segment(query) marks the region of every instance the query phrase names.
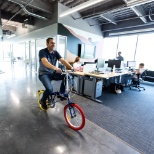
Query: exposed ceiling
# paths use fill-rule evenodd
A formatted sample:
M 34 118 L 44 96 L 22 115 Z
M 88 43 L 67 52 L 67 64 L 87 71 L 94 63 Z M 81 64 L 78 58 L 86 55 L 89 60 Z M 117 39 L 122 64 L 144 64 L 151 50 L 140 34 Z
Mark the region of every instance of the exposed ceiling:
M 85 9 L 79 11 L 81 16 L 78 18 L 76 18 L 76 20 L 80 18 L 87 19 L 92 19 L 96 21 L 97 21 L 98 26 L 99 24 L 102 28 L 102 32 L 107 30 L 103 28 L 110 27 L 117 27 L 122 23 L 120 22 L 124 22 L 132 20 L 138 20 L 141 24 L 145 25 L 150 23 L 154 21 L 153 15 L 152 15 L 154 11 L 154 0 L 105 0 L 101 2 Z M 37 17 L 38 18 L 42 20 L 50 20 L 50 16 L 54 13 L 54 9 L 53 8 L 54 4 L 58 2 L 71 8 L 72 8 L 88 1 L 89 0 L 0 0 L 0 8 L 1 12 L 2 24 L 3 33 L 7 35 L 7 31 L 13 33 L 16 29 L 16 27 L 26 27 L 26 25 L 34 25 L 34 21 Z M 91 26 L 94 26 L 94 23 L 90 23 Z

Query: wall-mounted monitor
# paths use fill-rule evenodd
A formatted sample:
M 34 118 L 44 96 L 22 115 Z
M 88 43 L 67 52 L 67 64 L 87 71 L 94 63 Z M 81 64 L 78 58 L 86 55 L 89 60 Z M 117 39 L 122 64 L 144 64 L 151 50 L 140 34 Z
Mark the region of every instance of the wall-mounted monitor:
M 95 58 L 95 54 L 96 46 L 91 45 L 87 44 L 83 44 L 79 45 L 78 57 L 79 55 L 81 58 L 90 59 Z

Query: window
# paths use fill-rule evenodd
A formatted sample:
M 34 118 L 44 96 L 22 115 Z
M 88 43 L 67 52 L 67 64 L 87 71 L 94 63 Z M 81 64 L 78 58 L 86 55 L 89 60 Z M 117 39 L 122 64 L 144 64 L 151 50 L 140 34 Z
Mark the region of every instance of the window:
M 137 63 L 137 67 L 139 63 L 143 63 L 145 64 L 145 68 L 152 70 L 154 70 L 154 62 L 153 58 L 154 48 L 154 42 L 153 44 L 154 37 L 154 33 L 148 33 L 150 34 L 145 34 L 139 35 L 137 48 L 136 53 L 135 59 Z
M 104 41 L 103 53 L 103 57 L 101 57 L 107 59 L 105 60 L 112 59 L 116 58 L 116 53 L 118 42 L 118 37 L 114 37 L 110 38 L 105 38 Z
M 118 48 L 117 52 L 120 51 L 123 53 L 121 54 L 124 58 L 125 63 L 127 61 L 132 61 L 134 60 L 134 56 L 136 48 L 137 39 L 137 35 L 132 35 L 128 36 L 123 36 L 119 37 L 119 41 Z

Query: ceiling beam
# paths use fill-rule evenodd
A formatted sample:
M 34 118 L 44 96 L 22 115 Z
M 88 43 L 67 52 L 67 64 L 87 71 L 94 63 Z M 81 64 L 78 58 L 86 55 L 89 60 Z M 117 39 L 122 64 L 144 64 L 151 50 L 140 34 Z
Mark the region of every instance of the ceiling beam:
M 143 6 L 133 6 L 135 7 L 130 7 L 141 20 L 145 23 L 147 23 L 147 19 L 144 17 L 146 14 L 145 10 L 141 7 Z
M 37 9 L 44 12 L 52 14 L 53 13 L 53 9 L 51 4 L 50 3 L 46 3 L 40 0 L 32 0 L 32 3 L 31 1 L 30 3 L 31 0 L 7 0 L 12 2 L 15 3 L 24 5 L 29 4 L 27 5 L 33 8 Z
M 116 26 L 117 22 L 116 24 L 114 17 L 108 13 L 104 13 L 106 14 L 102 14 L 99 16 L 110 22 L 111 23 L 115 24 Z
M 128 7 L 129 6 L 137 6 L 147 3 L 153 2 L 154 0 L 128 0 L 130 1 L 126 0 L 124 0 L 122 1 L 126 1 Z
M 108 14 L 109 14 L 114 11 L 118 11 L 119 9 L 119 11 L 125 7 L 126 7 L 126 4 L 123 4 L 115 7 L 111 7 L 110 9 L 100 11 L 99 9 L 99 11 L 95 11 L 95 13 L 92 13 L 88 15 L 85 15 L 79 18 L 88 19 L 93 19 L 99 17 L 100 15 L 101 13 L 101 15 Z
M 147 19 L 144 17 L 146 14 L 146 13 L 142 6 L 140 5 L 145 3 L 145 1 L 144 0 L 140 1 L 142 0 L 133 0 L 127 1 L 129 0 L 123 0 L 127 5 L 127 6 L 131 8 L 138 17 L 145 23 L 147 23 Z M 147 3 L 147 0 L 146 1 Z

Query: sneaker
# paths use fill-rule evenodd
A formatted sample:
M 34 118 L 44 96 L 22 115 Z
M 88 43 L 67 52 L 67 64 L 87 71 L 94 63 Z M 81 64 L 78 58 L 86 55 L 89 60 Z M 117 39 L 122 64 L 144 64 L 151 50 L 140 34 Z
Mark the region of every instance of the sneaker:
M 44 103 L 41 99 L 40 104 L 40 108 L 43 110 L 47 110 L 47 106 L 45 101 Z
M 66 100 L 67 100 L 66 96 L 65 98 L 63 94 L 59 93 L 57 96 L 58 99 L 59 97 L 61 101 Z
M 48 102 L 47 107 L 50 108 L 54 108 L 55 106 L 55 101 L 52 101 L 51 98 Z

